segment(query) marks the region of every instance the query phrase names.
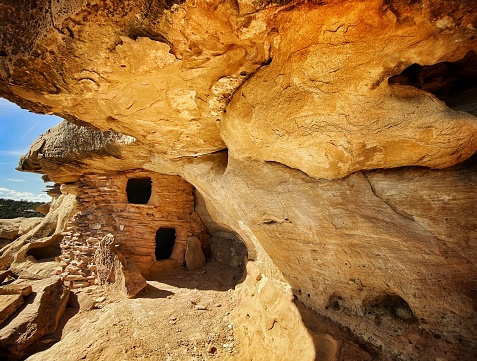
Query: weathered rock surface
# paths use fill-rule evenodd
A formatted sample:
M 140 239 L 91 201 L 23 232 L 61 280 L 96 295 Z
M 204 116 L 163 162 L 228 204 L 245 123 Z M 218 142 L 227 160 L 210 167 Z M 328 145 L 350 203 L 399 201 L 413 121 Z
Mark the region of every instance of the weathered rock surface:
M 9 316 L 13 314 L 18 308 L 22 306 L 24 302 L 23 297 L 19 294 L 0 294 L 0 325 L 7 320 Z
M 237 157 L 279 162 L 302 170 L 315 177 L 337 178 L 361 169 L 386 168 L 413 165 L 441 168 L 457 163 L 472 155 L 477 150 L 475 116 L 451 110 L 430 93 L 409 86 L 389 85 L 386 79 L 398 74 L 413 63 L 424 65 L 462 59 L 468 51 L 477 51 L 475 23 L 476 16 L 471 6 L 459 6 L 458 2 L 426 1 L 410 4 L 404 1 L 328 2 L 264 6 L 242 1 L 235 4 L 212 1 L 185 2 L 180 5 L 153 5 L 144 0 L 139 2 L 115 3 L 63 1 L 55 6 L 45 2 L 41 10 L 3 2 L 4 24 L 0 64 L 0 94 L 34 110 L 55 113 L 79 124 L 90 123 L 101 130 L 112 130 L 133 136 L 159 158 L 174 159 L 186 156 L 198 156 L 227 148 Z M 28 20 L 31 13 L 37 20 L 34 26 Z
M 284 320 L 298 330 L 303 347 L 295 350 L 304 359 L 318 357 L 331 360 L 339 355 L 363 355 L 363 359 L 474 360 L 477 348 L 476 311 L 476 176 L 477 124 L 475 116 L 461 111 L 475 109 L 475 53 L 477 49 L 477 14 L 471 1 L 397 1 L 251 2 L 187 1 L 169 6 L 144 0 L 135 2 L 63 1 L 52 3 L 45 0 L 29 7 L 0 1 L 0 95 L 34 111 L 53 113 L 73 122 L 134 137 L 137 141 L 128 145 L 113 141 L 114 151 L 101 153 L 98 159 L 72 152 L 82 163 L 68 167 L 36 143 L 28 169 L 47 173 L 55 182 L 74 182 L 82 172 L 143 168 L 150 171 L 180 175 L 195 187 L 204 200 L 211 221 L 245 241 L 249 256 L 263 275 L 263 293 L 259 293 L 260 280 L 245 280 L 248 291 L 238 292 L 246 307 L 256 311 L 256 319 L 240 316 L 245 352 L 253 353 L 253 342 L 280 348 L 291 339 L 293 332 L 285 329 Z M 347 329 L 360 342 L 346 343 L 329 329 L 320 330 L 304 316 L 314 311 Z M 19 243 L 0 255 L 0 265 L 5 268 L 24 244 Z M 277 301 L 276 323 L 265 308 Z M 74 140 L 75 127 L 63 125 L 71 130 L 60 145 L 69 145 L 68 137 Z M 467 163 L 441 170 L 421 169 L 450 167 L 467 159 Z M 455 92 L 468 94 L 451 101 Z M 290 291 L 298 302 L 293 308 Z M 58 144 L 45 138 L 45 144 Z
M 281 284 L 266 277 L 257 266 L 250 261 L 247 265 L 247 276 L 243 283 L 236 287 L 237 306 L 232 314 L 236 334 L 241 343 L 241 358 L 259 360 L 281 359 L 286 360 L 315 360 L 315 352 L 312 338 L 303 324 L 298 311 L 293 302 L 293 296 L 286 284 Z M 277 345 L 282 346 L 277 349 Z
M 111 287 L 117 292 L 128 298 L 132 298 L 148 285 L 147 284 L 146 280 L 142 275 L 139 269 L 132 260 L 127 260 L 123 255 L 119 253 L 115 255 L 114 266 L 114 282 Z
M 185 257 L 186 267 L 190 270 L 194 270 L 199 268 L 205 265 L 206 261 L 205 256 L 203 252 L 202 247 L 200 240 L 196 237 L 190 237 L 187 239 L 187 243 Z
M 231 226 L 242 238 L 250 249 L 255 249 L 257 259 L 267 275 L 280 279 L 280 274 L 268 264 L 272 260 L 300 301 L 337 322 L 348 327 L 361 338 L 385 349 L 384 356 L 410 358 L 428 352 L 459 354 L 458 358 L 470 359 L 477 342 L 472 336 L 475 331 L 474 293 L 476 269 L 474 261 L 476 220 L 474 216 L 476 201 L 473 190 L 476 186 L 475 165 L 473 161 L 459 169 L 436 171 L 415 168 L 357 173 L 338 181 L 316 180 L 296 171 L 275 164 L 229 161 L 226 171 L 218 166 L 219 156 L 214 159 L 184 165 L 185 177 L 193 181 L 209 206 L 208 210 L 217 222 Z M 394 295 L 408 305 L 417 323 L 407 323 L 395 316 Z M 467 340 L 464 345 L 457 342 L 460 336 Z M 433 337 L 434 333 L 443 336 L 439 339 Z M 253 205 L 253 211 L 243 205 Z
M 444 168 L 470 157 L 477 149 L 477 123 L 473 115 L 453 111 L 431 94 L 409 86 L 389 85 L 386 81 L 389 75 L 413 63 L 426 64 L 459 59 L 476 45 L 461 46 L 469 35 L 454 28 L 445 35 L 434 36 L 439 25 L 429 20 L 427 10 L 419 11 L 409 4 L 405 16 L 394 2 L 369 1 L 365 2 L 332 2 L 322 6 L 304 6 L 289 12 L 279 12 L 274 19 L 276 34 L 272 47 L 273 60 L 270 65 L 262 68 L 235 93 L 224 117 L 221 129 L 223 137 L 232 156 L 278 162 L 302 170 L 313 177 L 326 178 L 342 177 L 357 170 L 417 165 L 435 168 Z M 456 36 L 454 45 L 440 45 Z M 475 14 L 467 14 L 469 23 L 475 19 Z M 421 3 L 423 10 L 429 4 Z
M 50 276 L 54 266 L 48 267 L 36 266 L 37 260 L 54 258 L 55 254 L 59 252 L 59 242 L 61 234 L 65 227 L 67 221 L 71 218 L 74 213 L 75 207 L 75 196 L 72 194 L 66 194 L 60 196 L 52 202 L 51 209 L 49 213 L 32 229 L 28 232 L 0 250 L 0 269 L 10 269 L 24 278 L 41 278 L 46 276 Z M 42 275 L 38 273 L 47 273 Z
M 58 278 L 50 278 L 32 283 L 33 291 L 27 299 L 25 307 L 20 310 L 18 315 L 0 329 L 0 354 L 4 360 L 16 360 L 22 357 L 30 346 L 43 336 L 53 332 L 56 329 L 59 319 L 63 313 L 67 303 L 70 290 L 63 286 L 62 281 Z
M 26 218 L 20 217 L 22 218 L 6 219 L 0 219 L 0 237 L 5 239 L 12 240 L 16 238 L 21 235 L 25 234 L 41 222 L 44 219 L 39 217 Z
M 8 285 L 4 285 L 0 286 L 0 295 L 8 295 L 17 294 L 25 297 L 31 294 L 32 290 L 32 286 L 29 284 L 6 284 Z
M 321 360 L 325 361 L 342 360 L 374 360 L 377 354 L 369 347 L 363 349 L 359 339 L 325 317 L 317 315 L 295 300 L 286 283 L 278 282 L 267 278 L 253 262 L 248 262 L 247 267 L 247 274 L 245 280 L 236 287 L 237 306 L 231 314 L 235 327 L 235 332 L 240 342 L 241 352 L 237 360 L 251 359 L 256 360 Z
M 31 146 L 28 153 L 20 159 L 18 170 L 43 173 L 48 169 L 53 181 L 59 180 L 63 183 L 76 181 L 80 175 L 92 169 L 103 168 L 109 163 L 112 169 L 122 169 L 121 165 L 128 165 L 134 160 L 139 166 L 141 155 L 135 152 L 135 138 L 114 132 L 103 132 L 83 126 L 79 126 L 64 121 L 40 136 Z M 107 163 L 103 161 L 105 157 L 109 158 Z M 123 152 L 122 148 L 127 148 L 128 152 Z

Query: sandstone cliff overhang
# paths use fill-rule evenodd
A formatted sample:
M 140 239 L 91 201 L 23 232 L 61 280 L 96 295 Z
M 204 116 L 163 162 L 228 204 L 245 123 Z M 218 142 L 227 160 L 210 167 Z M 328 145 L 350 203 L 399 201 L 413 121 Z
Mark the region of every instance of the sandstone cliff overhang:
M 434 360 L 438 358 L 475 359 L 477 310 L 476 173 L 477 129 L 475 111 L 477 32 L 477 14 L 471 1 L 345 0 L 273 2 L 197 0 L 166 4 L 152 1 L 40 1 L 23 4 L 0 0 L 0 95 L 36 112 L 53 113 L 79 125 L 89 124 L 102 131 L 113 131 L 134 137 L 137 142 L 121 146 L 121 160 L 114 151 L 94 160 L 84 156 L 78 168 L 42 163 L 40 168 L 58 182 L 76 182 L 88 167 L 96 172 L 138 169 L 180 175 L 195 187 L 214 222 L 239 234 L 253 255 L 255 267 L 249 267 L 249 282 L 241 294 L 264 318 L 240 318 L 244 343 L 250 339 L 250 356 L 263 335 L 263 348 L 281 353 L 274 340 L 277 332 L 295 344 L 294 335 L 279 326 L 286 320 L 271 306 L 278 298 L 263 285 L 272 283 L 291 302 L 307 306 L 350 330 L 377 358 Z M 340 349 L 340 341 L 329 334 L 319 342 L 334 344 L 335 358 L 355 353 Z M 305 323 L 305 313 L 290 306 L 286 315 Z M 309 333 L 320 332 L 316 323 L 308 322 Z
M 137 145 L 134 137 L 110 131 L 99 131 L 87 126 L 81 126 L 64 121 L 40 136 L 31 146 L 27 154 L 21 157 L 17 170 L 43 174 L 47 174 L 49 180 L 65 183 L 77 180 L 80 175 L 95 168 L 106 170 L 109 168 L 122 170 L 132 166 L 130 161 L 134 158 L 136 168 L 140 165 L 142 156 L 136 151 Z
M 207 1 L 177 3 L 142 1 L 135 2 L 67 1 L 51 3 L 46 0 L 25 5 L 1 2 L 0 95 L 35 111 L 56 114 L 77 124 L 89 123 L 104 131 L 111 130 L 133 136 L 160 159 L 176 159 L 207 154 L 226 149 L 236 158 L 279 162 L 318 178 L 339 178 L 358 170 L 416 165 L 434 168 L 445 168 L 469 158 L 477 149 L 477 119 L 468 113 L 455 111 L 426 90 L 387 81 L 412 65 L 426 66 L 463 59 L 469 51 L 477 52 L 476 14 L 472 7 L 456 1 L 381 1 L 260 2 L 240 1 L 236 3 Z

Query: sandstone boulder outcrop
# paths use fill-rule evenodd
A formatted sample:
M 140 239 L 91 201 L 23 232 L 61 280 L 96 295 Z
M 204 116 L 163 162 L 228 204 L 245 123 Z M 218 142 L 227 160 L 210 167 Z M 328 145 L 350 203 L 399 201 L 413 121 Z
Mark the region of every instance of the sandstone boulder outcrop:
M 0 295 L 3 295 L 18 294 L 25 297 L 31 294 L 32 290 L 32 286 L 29 284 L 24 284 L 19 283 L 21 284 L 9 284 L 0 286 Z
M 111 287 L 116 292 L 120 293 L 124 297 L 131 298 L 135 296 L 143 289 L 147 286 L 146 279 L 142 275 L 138 267 L 131 260 L 127 260 L 124 256 L 119 253 L 115 255 L 114 266 L 114 282 Z
M 32 286 L 29 284 L 8 284 L 0 286 L 0 325 L 7 320 L 9 316 L 13 314 L 16 310 L 22 306 L 24 302 L 24 298 L 30 295 L 32 291 Z
M 32 283 L 33 292 L 29 295 L 25 306 L 20 310 L 18 315 L 2 326 L 0 330 L 0 353 L 3 359 L 8 360 L 15 360 L 20 358 L 24 355 L 28 348 L 43 336 L 53 332 L 56 328 L 59 320 L 65 309 L 69 295 L 69 289 L 65 287 L 59 278 L 50 278 L 38 281 Z M 21 294 L 17 296 L 21 298 Z
M 38 260 L 52 260 L 60 252 L 59 241 L 67 221 L 71 218 L 74 213 L 75 205 L 75 196 L 72 194 L 64 194 L 53 200 L 50 212 L 31 230 L 0 250 L 0 269 L 10 269 L 16 274 L 26 278 L 41 278 L 50 276 L 53 273 L 54 265 L 46 267 Z
M 13 314 L 17 309 L 23 305 L 24 301 L 23 297 L 19 294 L 2 294 L 0 297 L 0 325 L 7 320 L 9 316 Z
M 12 240 L 26 233 L 41 222 L 43 218 L 37 217 L 32 218 L 24 218 L 4 219 L 0 219 L 0 238 L 6 239 L 8 240 Z

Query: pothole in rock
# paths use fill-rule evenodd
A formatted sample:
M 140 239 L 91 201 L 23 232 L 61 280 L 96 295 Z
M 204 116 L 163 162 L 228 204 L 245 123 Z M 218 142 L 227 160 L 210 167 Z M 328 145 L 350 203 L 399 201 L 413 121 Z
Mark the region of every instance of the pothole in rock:
M 415 63 L 411 65 L 399 74 L 389 78 L 387 82 L 391 85 L 395 84 L 412 86 L 423 90 L 433 94 L 438 98 L 446 103 L 448 107 L 454 110 L 463 111 L 470 113 L 477 116 L 477 55 L 473 50 L 469 50 L 463 58 L 454 62 L 442 62 L 432 65 L 423 66 Z
M 363 313 L 369 315 L 374 315 L 378 320 L 384 317 L 391 317 L 395 320 L 401 321 L 410 324 L 417 324 L 418 321 L 409 305 L 404 299 L 397 295 L 385 294 L 368 299 L 363 302 Z

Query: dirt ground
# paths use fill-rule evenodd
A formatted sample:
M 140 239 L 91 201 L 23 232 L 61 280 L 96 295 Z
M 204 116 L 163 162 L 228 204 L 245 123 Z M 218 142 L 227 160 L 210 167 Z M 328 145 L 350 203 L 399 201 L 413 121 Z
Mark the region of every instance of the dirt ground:
M 77 360 L 198 360 L 224 360 L 238 354 L 240 346 L 234 338 L 233 326 L 229 321 L 229 315 L 234 306 L 233 289 L 242 277 L 243 270 L 212 261 L 197 271 L 190 271 L 180 268 L 161 274 L 160 278 L 148 282 L 148 286 L 133 299 L 115 300 L 114 295 L 107 294 L 98 286 L 74 292 L 57 331 L 41 340 L 29 353 L 28 361 Z

